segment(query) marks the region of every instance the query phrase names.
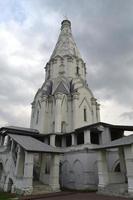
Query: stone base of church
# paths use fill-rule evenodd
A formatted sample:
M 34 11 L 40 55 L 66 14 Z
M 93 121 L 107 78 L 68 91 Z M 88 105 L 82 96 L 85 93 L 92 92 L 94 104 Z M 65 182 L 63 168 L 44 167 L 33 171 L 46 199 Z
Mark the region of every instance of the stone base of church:
M 19 194 L 17 195 L 22 195 L 26 196 L 27 195 L 31 195 L 33 191 L 33 190 L 32 186 L 31 188 L 19 189 L 21 188 L 14 188 L 14 193 Z
M 100 187 L 99 185 L 98 190 L 98 192 L 96 193 L 103 194 L 113 196 L 121 196 L 128 197 L 132 195 L 129 193 L 128 192 L 128 185 L 124 183 L 122 184 L 110 184 L 104 187 Z

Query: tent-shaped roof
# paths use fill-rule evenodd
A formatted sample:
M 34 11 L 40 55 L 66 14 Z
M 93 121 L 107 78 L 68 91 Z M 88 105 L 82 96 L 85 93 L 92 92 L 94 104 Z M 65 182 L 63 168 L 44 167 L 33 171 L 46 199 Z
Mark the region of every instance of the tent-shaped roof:
M 50 59 L 55 58 L 57 56 L 64 56 L 66 55 L 75 56 L 79 58 L 81 58 L 80 52 L 79 51 L 73 38 L 71 28 L 71 22 L 68 20 L 63 20 L 61 24 L 61 31 L 57 42 L 54 50 Z

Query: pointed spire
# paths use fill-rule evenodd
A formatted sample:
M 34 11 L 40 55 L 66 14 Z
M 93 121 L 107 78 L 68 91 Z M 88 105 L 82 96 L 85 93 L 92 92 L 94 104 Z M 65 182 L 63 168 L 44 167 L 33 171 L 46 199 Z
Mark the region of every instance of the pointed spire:
M 52 58 L 56 57 L 57 55 L 62 56 L 67 55 L 71 56 L 75 56 L 79 58 L 81 58 L 81 56 L 74 40 L 72 35 L 71 26 L 71 22 L 67 19 L 66 19 L 61 22 L 61 31 L 56 45 L 51 57 Z

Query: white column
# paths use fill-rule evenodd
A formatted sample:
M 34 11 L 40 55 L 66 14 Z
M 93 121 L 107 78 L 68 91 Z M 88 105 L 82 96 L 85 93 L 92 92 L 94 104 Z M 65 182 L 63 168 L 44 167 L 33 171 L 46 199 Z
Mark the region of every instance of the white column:
M 104 131 L 102 133 L 102 144 L 105 144 L 110 142 L 111 140 L 111 133 L 109 127 L 104 127 Z
M 72 145 L 77 145 L 77 135 L 73 133 L 72 136 Z
M 40 174 L 40 178 L 39 178 L 42 183 L 46 184 L 45 181 L 45 171 L 47 159 L 47 155 L 44 153 L 42 153 L 41 161 Z
M 90 130 L 84 130 L 84 144 L 90 144 L 91 142 L 90 134 Z
M 126 181 L 126 166 L 124 153 L 124 149 L 121 147 L 119 147 L 119 151 L 120 165 L 120 169 L 122 174 L 124 174 L 124 177 Z
M 109 180 L 108 166 L 107 162 L 106 155 L 106 150 L 100 150 L 98 153 L 98 170 L 99 182 L 98 187 L 99 189 L 104 188 L 107 184 L 108 186 Z
M 78 105 L 79 93 L 77 92 L 76 91 L 73 95 L 73 129 L 75 130 L 77 128 L 78 124 L 78 116 L 79 118 L 78 113 L 79 115 L 78 110 Z
M 100 122 L 100 104 L 97 103 L 96 106 L 97 117 L 97 121 Z
M 29 188 L 31 187 L 32 189 L 33 175 L 33 153 L 25 152 L 25 158 L 24 171 L 25 185 L 25 189 L 26 187 Z
M 66 147 L 66 136 L 64 136 L 66 135 L 62 136 L 62 147 Z
M 58 154 L 54 154 L 52 155 L 51 156 L 51 161 L 50 176 L 50 180 L 49 184 L 54 191 L 59 191 L 60 190 L 59 179 L 59 163 L 60 159 Z
M 96 123 L 97 122 L 96 109 L 96 100 L 93 96 L 91 99 L 92 111 L 93 111 L 92 122 L 92 123 Z
M 17 159 L 16 164 L 15 175 L 18 176 L 19 168 L 20 154 L 21 152 L 19 144 L 18 146 Z
M 32 109 L 31 112 L 31 117 L 30 124 L 30 128 L 33 128 L 34 120 L 34 112 L 35 106 L 35 102 L 32 102 L 31 105 L 32 106 L 31 109 Z
M 62 96 L 63 98 L 62 94 L 58 93 L 57 93 L 55 97 L 56 97 L 56 101 L 55 112 L 55 133 L 61 133 L 61 108 Z
M 50 145 L 55 147 L 55 135 L 50 135 Z
M 40 133 L 44 133 L 46 129 L 46 108 L 47 96 L 45 95 L 44 94 L 41 98 L 41 113 L 40 113 L 41 115 L 40 120 L 41 118 L 40 126 L 41 124 L 40 129 Z
M 125 157 L 126 165 L 127 172 L 128 184 L 128 193 L 132 195 L 133 195 L 133 143 L 132 145 L 126 146 L 124 148 Z

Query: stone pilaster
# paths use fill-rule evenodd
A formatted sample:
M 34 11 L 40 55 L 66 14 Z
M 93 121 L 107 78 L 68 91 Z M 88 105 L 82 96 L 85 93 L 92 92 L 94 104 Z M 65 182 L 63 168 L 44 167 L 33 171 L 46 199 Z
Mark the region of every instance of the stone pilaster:
M 75 130 L 77 128 L 78 124 L 78 113 L 79 115 L 78 110 L 78 104 L 79 94 L 80 93 L 77 92 L 73 93 L 73 129 Z
M 53 134 L 51 135 L 50 136 L 50 145 L 55 147 L 55 135 Z
M 16 168 L 15 173 L 16 177 L 21 177 L 21 179 L 24 175 L 24 164 L 25 160 L 24 159 L 25 155 L 24 157 L 25 154 L 23 149 L 18 145 L 17 159 L 16 164 Z
M 53 190 L 53 191 L 57 191 L 60 190 L 59 179 L 59 168 L 60 156 L 58 154 L 55 154 L 51 155 L 51 163 L 50 176 L 50 180 L 49 184 Z
M 33 128 L 34 118 L 34 112 L 35 106 L 35 102 L 32 102 L 31 105 L 31 117 L 30 124 L 30 128 Z
M 47 159 L 47 155 L 44 153 L 42 153 L 41 162 L 40 175 L 40 181 L 45 184 L 45 177 L 44 179 L 45 175 L 45 171 Z
M 21 150 L 19 145 L 18 145 L 17 158 L 16 164 L 15 175 L 18 176 L 19 168 L 20 156 Z
M 55 111 L 55 133 L 61 133 L 61 104 L 63 96 L 61 93 L 57 93 L 55 96 L 56 100 Z
M 98 170 L 99 182 L 98 186 L 99 190 L 103 188 L 107 185 L 109 184 L 109 176 L 107 163 L 106 154 L 106 150 L 100 150 L 98 153 L 98 162 L 97 160 L 98 164 Z
M 133 196 L 133 143 L 132 145 L 126 146 L 124 148 L 125 157 L 126 165 L 127 174 L 128 184 L 128 193 Z
M 40 133 L 44 133 L 46 128 L 46 108 L 47 96 L 45 95 L 44 94 L 41 98 L 41 114 L 40 112 L 41 116 L 40 121 L 41 119 L 40 126 L 41 124 L 40 129 Z
M 111 140 L 111 133 L 109 127 L 104 127 L 104 131 L 102 133 L 102 144 L 105 144 L 110 142 Z
M 97 103 L 96 106 L 97 117 L 97 121 L 100 122 L 100 104 Z
M 31 187 L 32 189 L 33 175 L 33 153 L 30 153 L 25 151 L 25 156 L 24 171 L 24 175 L 25 183 L 25 187 L 30 188 Z
M 64 136 L 66 135 L 62 136 L 62 147 L 66 147 L 66 136 Z
M 92 123 L 96 123 L 97 121 L 96 108 L 96 103 L 97 105 L 96 100 L 93 96 L 91 99 L 92 111 L 93 111 L 92 114 L 93 114 L 92 119 Z
M 84 130 L 84 144 L 90 144 L 91 142 L 90 134 L 90 130 Z
M 73 133 L 72 136 L 72 145 L 77 145 L 77 135 Z
M 121 147 L 119 147 L 119 151 L 120 165 L 120 169 L 122 174 L 124 174 L 125 178 L 126 181 L 126 165 L 125 160 L 124 149 Z

